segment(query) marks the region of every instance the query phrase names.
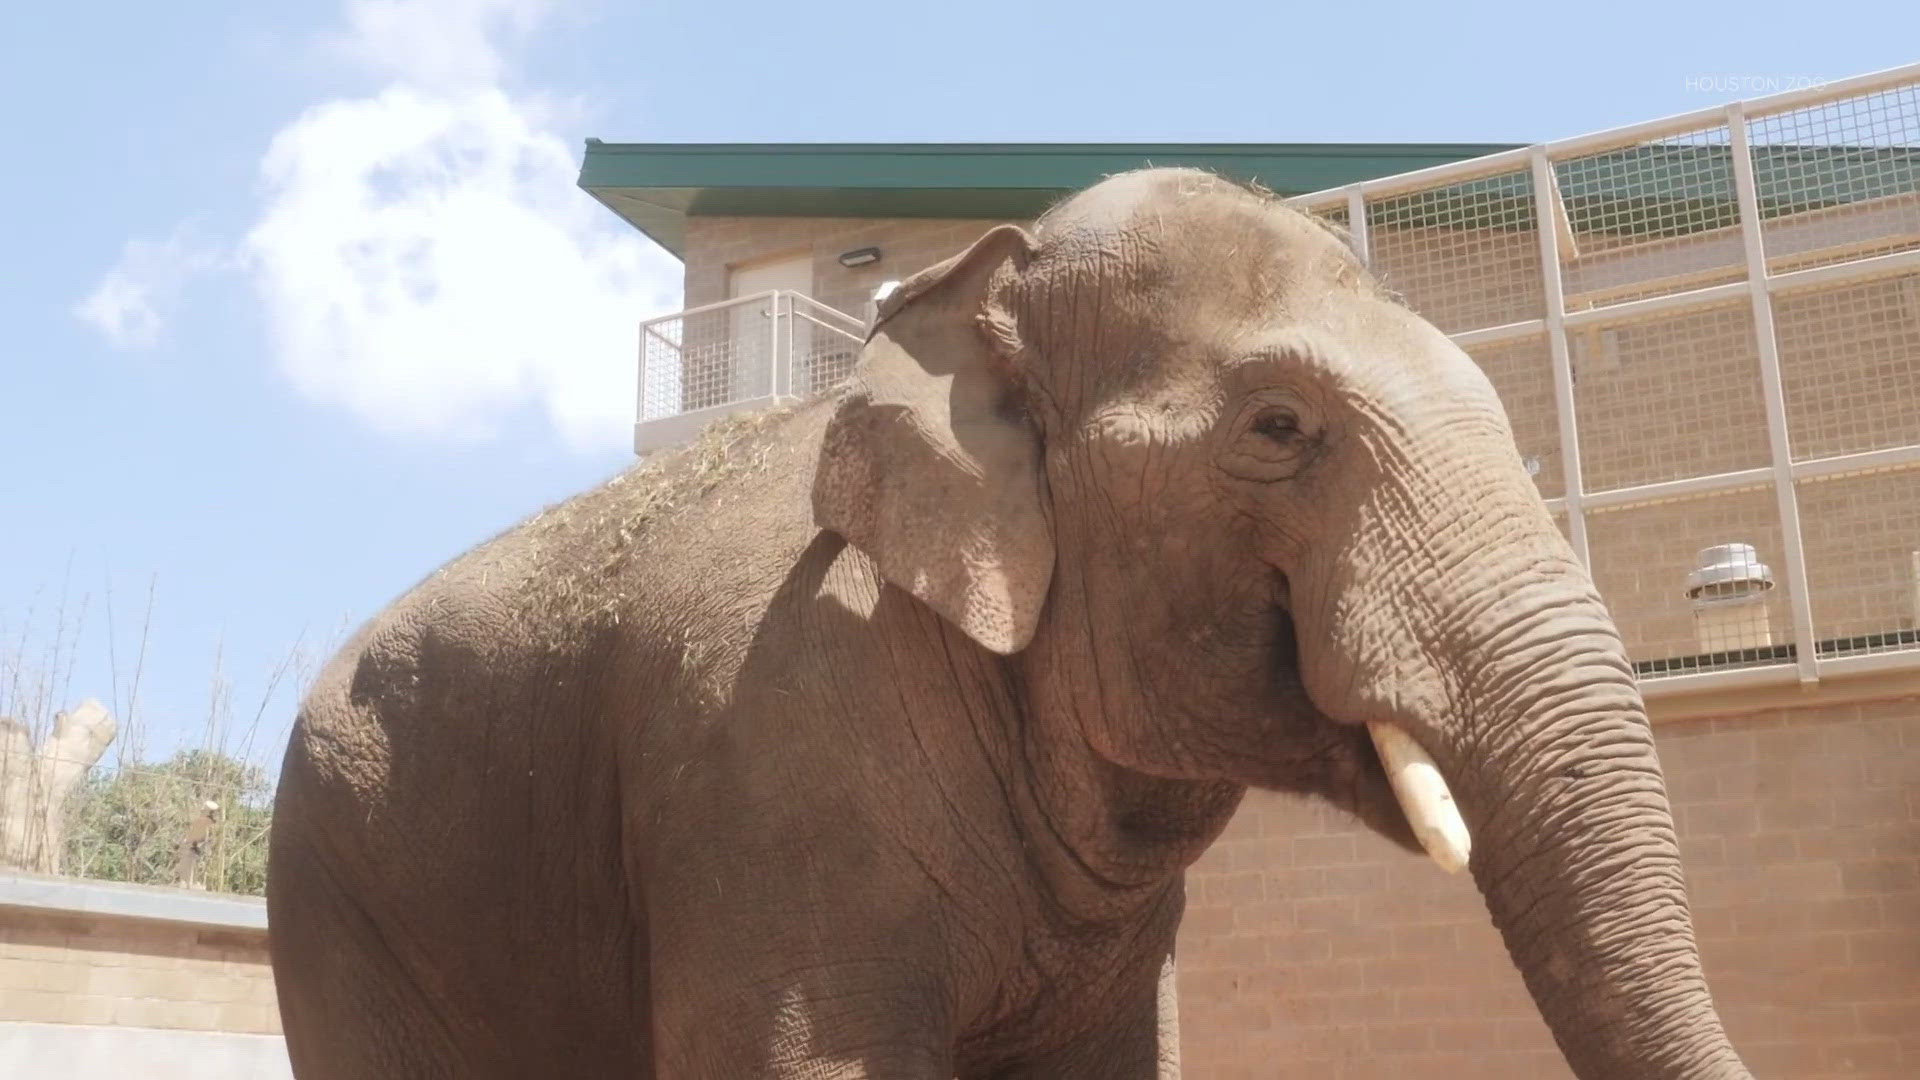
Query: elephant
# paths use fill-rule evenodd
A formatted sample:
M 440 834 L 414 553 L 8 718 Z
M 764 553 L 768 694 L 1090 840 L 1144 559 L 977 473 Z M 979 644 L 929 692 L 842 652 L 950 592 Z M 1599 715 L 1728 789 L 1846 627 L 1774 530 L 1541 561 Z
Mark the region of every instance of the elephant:
M 300 1080 L 390 1077 L 1171 1078 L 1179 1072 L 1173 955 L 1186 870 L 1221 832 L 1250 787 L 1328 801 L 1409 852 L 1467 869 L 1570 1069 L 1586 1079 L 1747 1077 L 1717 1013 L 1698 957 L 1670 809 L 1644 704 L 1613 621 L 1523 467 L 1497 393 L 1469 356 L 1372 277 L 1336 231 L 1262 189 L 1201 171 L 1152 167 L 1111 176 L 1061 201 L 1030 226 L 993 226 L 964 252 L 910 278 L 882 303 L 850 378 L 838 391 L 738 420 L 535 516 L 437 570 L 356 633 L 307 691 L 285 759 L 273 823 L 267 908 L 288 1052 Z

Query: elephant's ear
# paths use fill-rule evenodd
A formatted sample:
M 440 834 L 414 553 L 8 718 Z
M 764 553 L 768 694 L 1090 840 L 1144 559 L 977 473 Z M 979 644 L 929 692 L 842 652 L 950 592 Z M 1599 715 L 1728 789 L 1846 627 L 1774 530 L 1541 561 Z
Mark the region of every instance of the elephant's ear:
M 838 533 L 874 560 L 884 579 L 914 595 L 988 649 L 1005 655 L 1023 649 L 1034 633 L 1051 578 L 1055 550 L 1042 499 L 1041 451 L 1037 432 L 1027 415 L 1013 359 L 1019 348 L 1018 329 L 1003 296 L 1032 253 L 1032 239 L 1018 227 L 1000 226 L 985 235 L 966 252 L 908 279 L 886 302 L 825 433 L 812 496 L 817 526 Z

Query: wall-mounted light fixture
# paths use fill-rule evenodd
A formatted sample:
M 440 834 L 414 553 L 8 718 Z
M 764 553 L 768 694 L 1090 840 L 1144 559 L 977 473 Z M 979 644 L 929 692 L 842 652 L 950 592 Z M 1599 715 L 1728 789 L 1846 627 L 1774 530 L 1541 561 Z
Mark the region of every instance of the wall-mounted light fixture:
M 879 262 L 882 253 L 878 247 L 866 247 L 842 253 L 838 257 L 838 261 L 844 268 L 855 268 L 869 265 Z

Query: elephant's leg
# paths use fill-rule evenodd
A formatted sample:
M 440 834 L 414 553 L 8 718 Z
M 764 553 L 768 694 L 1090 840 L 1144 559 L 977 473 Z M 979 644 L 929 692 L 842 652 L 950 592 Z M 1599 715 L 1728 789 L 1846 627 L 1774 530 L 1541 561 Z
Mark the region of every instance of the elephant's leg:
M 383 929 L 312 853 L 289 828 L 274 833 L 276 847 L 272 947 L 280 1011 L 292 1070 L 302 1080 L 381 1080 L 398 1077 L 438 1080 L 505 1078 L 515 1075 L 512 1061 L 492 1030 L 448 1005 L 445 994 L 412 973 L 399 959 L 391 927 Z
M 787 1080 L 952 1080 L 952 1033 L 937 981 L 883 958 L 842 961 L 786 955 L 779 964 L 756 964 L 735 954 L 723 954 L 701 963 L 686 964 L 656 956 L 654 975 L 655 1074 L 661 1080 L 730 1080 L 748 1076 Z
M 1110 1020 L 1090 1034 L 1054 1052 L 995 1075 L 997 1080 L 1176 1080 L 1180 1075 L 1175 968 L 1171 954 L 1163 961 L 1124 988 L 1117 1006 L 1104 1010 Z
M 675 830 L 646 886 L 655 1064 L 657 1080 L 737 1080 L 743 1076 L 779 1080 L 951 1080 L 953 1073 L 953 1007 L 939 917 L 895 867 L 870 855 L 856 861 L 824 843 L 754 847 L 721 842 L 683 843 L 700 835 L 691 827 Z M 776 825 L 767 834 L 790 835 L 792 830 Z

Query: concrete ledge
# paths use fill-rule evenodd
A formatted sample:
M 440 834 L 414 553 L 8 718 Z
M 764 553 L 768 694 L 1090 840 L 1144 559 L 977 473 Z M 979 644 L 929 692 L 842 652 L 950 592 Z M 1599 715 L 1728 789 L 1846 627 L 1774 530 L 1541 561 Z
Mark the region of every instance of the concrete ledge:
M 129 1027 L 0 1021 L 0 1076 L 12 1078 L 58 1078 L 74 1080 L 280 1080 L 292 1077 L 283 1038 L 279 1036 Z
M 1650 722 L 1659 723 L 1740 716 L 1769 710 L 1803 708 L 1920 696 L 1920 667 L 1906 666 L 1915 659 L 1914 654 L 1895 654 L 1877 659 L 1887 662 L 1884 666 L 1842 672 L 1805 686 L 1799 683 L 1796 670 L 1788 665 L 1769 669 L 1753 669 L 1754 679 L 1745 685 L 1659 686 L 1660 682 L 1680 683 L 1684 677 L 1654 682 L 1656 690 L 1642 684 Z
M 20 908 L 51 912 L 88 914 L 201 927 L 266 931 L 266 907 L 262 899 L 190 890 L 0 871 L 0 908 Z

